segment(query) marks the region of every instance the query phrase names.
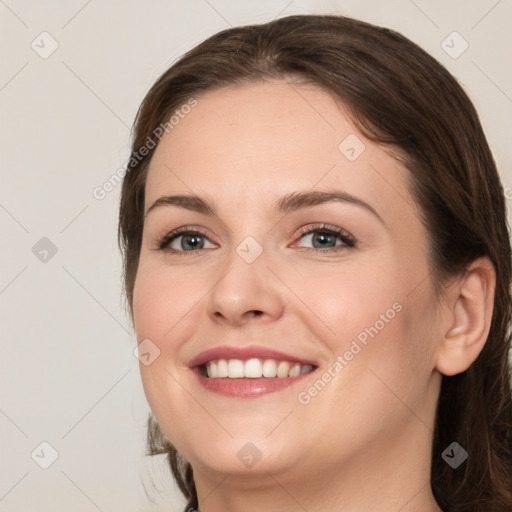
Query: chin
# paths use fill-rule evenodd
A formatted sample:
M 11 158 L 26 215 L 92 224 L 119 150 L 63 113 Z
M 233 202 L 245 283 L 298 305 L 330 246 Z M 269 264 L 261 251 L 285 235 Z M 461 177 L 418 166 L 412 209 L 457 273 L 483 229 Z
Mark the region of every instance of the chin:
M 271 442 L 261 431 L 259 435 L 249 435 L 220 440 L 213 438 L 209 439 L 208 443 L 198 443 L 193 446 L 181 447 L 175 446 L 192 465 L 195 469 L 200 468 L 204 471 L 223 473 L 230 473 L 236 475 L 262 475 L 268 477 L 268 473 L 279 473 L 298 465 L 301 461 L 300 450 L 293 450 L 291 446 L 283 446 L 283 436 L 278 436 Z

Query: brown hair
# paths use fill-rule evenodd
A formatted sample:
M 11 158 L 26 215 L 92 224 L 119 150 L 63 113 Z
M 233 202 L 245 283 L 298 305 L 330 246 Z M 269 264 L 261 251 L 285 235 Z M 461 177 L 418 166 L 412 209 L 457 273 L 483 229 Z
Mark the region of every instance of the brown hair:
M 436 289 L 440 291 L 446 277 L 460 273 L 479 256 L 488 256 L 495 268 L 497 279 L 492 323 L 486 344 L 476 361 L 464 372 L 453 376 L 443 376 L 436 416 L 432 454 L 431 479 L 432 492 L 443 511 L 512 511 L 512 401 L 509 351 L 512 337 L 508 329 L 511 312 L 511 253 L 504 195 L 497 169 L 473 104 L 455 78 L 438 62 L 418 46 L 395 31 L 345 17 L 332 15 L 293 15 L 263 24 L 231 28 L 215 34 L 185 54 L 159 77 L 144 99 L 135 120 L 130 166 L 123 182 L 120 205 L 118 242 L 124 258 L 124 287 L 133 322 L 133 288 L 138 265 L 143 227 L 145 182 L 153 147 L 143 159 L 137 153 L 158 126 L 165 124 L 171 114 L 192 97 L 211 89 L 258 80 L 292 78 L 323 87 L 339 98 L 348 109 L 354 123 L 366 137 L 394 152 L 410 172 L 411 189 L 429 236 L 429 260 Z M 198 507 L 192 468 L 164 435 L 151 414 L 148 421 L 148 454 L 166 453 L 175 480 L 188 501 L 187 507 Z M 468 461 L 454 471 L 440 455 L 455 440 L 469 453 Z

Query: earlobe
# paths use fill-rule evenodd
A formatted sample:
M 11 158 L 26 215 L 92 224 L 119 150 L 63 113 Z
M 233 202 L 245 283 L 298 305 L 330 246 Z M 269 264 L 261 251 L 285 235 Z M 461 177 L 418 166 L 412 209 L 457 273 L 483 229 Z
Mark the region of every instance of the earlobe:
M 464 372 L 476 359 L 485 345 L 490 328 L 494 303 L 494 293 L 496 280 L 495 269 L 488 257 L 481 257 L 474 261 L 457 283 L 449 290 L 445 307 L 447 311 L 446 320 L 447 327 L 440 341 L 437 353 L 436 368 L 440 373 L 449 376 Z

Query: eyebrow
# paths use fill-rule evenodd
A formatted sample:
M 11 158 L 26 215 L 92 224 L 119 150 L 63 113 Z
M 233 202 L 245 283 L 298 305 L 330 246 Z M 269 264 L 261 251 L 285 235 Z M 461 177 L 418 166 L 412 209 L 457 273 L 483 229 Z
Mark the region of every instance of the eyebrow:
M 385 226 L 385 223 L 382 218 L 372 206 L 359 198 L 352 195 L 346 192 L 337 190 L 321 191 L 309 191 L 295 192 L 285 195 L 276 202 L 275 207 L 276 212 L 285 213 L 289 213 L 313 206 L 331 202 L 351 203 L 363 208 L 370 212 L 380 220 Z M 194 211 L 207 216 L 217 216 L 216 208 L 213 203 L 206 199 L 193 194 L 191 195 L 175 195 L 163 196 L 159 198 L 149 207 L 145 213 L 145 219 L 149 213 L 159 207 L 172 205 Z

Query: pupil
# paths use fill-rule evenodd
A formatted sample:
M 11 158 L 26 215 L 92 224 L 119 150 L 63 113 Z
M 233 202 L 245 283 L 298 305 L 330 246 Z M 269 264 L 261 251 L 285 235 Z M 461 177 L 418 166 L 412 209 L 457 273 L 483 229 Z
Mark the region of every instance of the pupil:
M 196 242 L 191 242 L 193 243 L 187 242 L 186 246 L 187 245 L 189 245 L 192 249 L 196 249 L 198 244 L 199 246 L 200 244 L 200 237 L 197 235 L 192 235 L 187 237 L 183 240 L 196 240 Z
M 331 237 L 331 238 L 335 235 L 323 233 L 319 233 L 315 238 L 318 242 L 319 238 L 324 241 L 328 238 Z M 325 245 L 326 244 L 321 242 L 321 245 Z

